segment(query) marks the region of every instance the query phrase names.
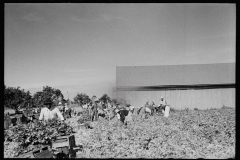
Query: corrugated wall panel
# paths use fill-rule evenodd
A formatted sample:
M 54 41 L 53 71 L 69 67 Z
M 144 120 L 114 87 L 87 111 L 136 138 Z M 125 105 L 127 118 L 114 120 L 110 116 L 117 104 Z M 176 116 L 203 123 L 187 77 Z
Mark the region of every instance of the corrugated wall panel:
M 222 96 L 221 89 L 217 90 L 216 89 L 217 101 L 217 108 L 221 107 L 222 101 Z
M 188 108 L 191 108 L 191 90 L 187 90 L 189 91 L 186 91 L 186 98 L 187 96 L 186 101 L 186 106 L 187 104 Z
M 166 99 L 168 100 L 168 104 L 172 104 L 171 103 L 170 91 L 166 91 L 165 94 L 166 95 L 165 98 Z
M 234 107 L 235 109 L 236 105 L 235 107 L 236 101 L 235 97 L 236 99 L 235 90 L 234 88 L 232 91 L 232 98 L 233 96 L 232 101 L 232 107 Z
M 232 100 L 231 93 L 232 95 L 231 90 L 228 89 L 228 106 L 232 106 Z
M 185 108 L 184 103 L 184 99 L 183 101 L 184 95 L 184 91 L 182 90 L 178 90 L 177 94 L 178 92 L 178 97 L 179 99 L 178 104 L 180 108 Z
M 226 93 L 226 89 L 224 93 L 224 91 L 225 90 L 221 89 L 221 104 L 223 105 L 227 105 L 225 104 L 226 102 L 226 94 L 225 96 Z
M 189 97 L 188 96 L 188 92 L 190 91 L 186 90 L 183 90 L 183 98 L 182 102 L 183 100 L 183 104 L 185 108 L 189 108 L 188 101 Z
M 211 91 L 213 92 L 211 93 L 212 95 L 213 104 L 213 108 L 217 108 L 218 106 L 219 101 L 218 96 L 216 89 L 212 89 Z
M 166 100 L 168 104 L 172 107 L 176 109 L 183 109 L 187 108 L 192 109 L 197 108 L 201 109 L 214 108 L 221 108 L 223 105 L 231 107 L 235 107 L 235 89 L 231 88 L 233 89 L 219 89 L 197 90 L 182 90 L 160 91 L 118 91 L 117 94 L 120 98 L 126 98 L 126 100 L 136 107 L 140 107 L 144 105 L 147 101 L 154 101 L 155 104 L 158 105 L 160 101 L 160 97 L 163 96 Z
M 206 102 L 207 97 L 206 90 L 200 90 L 201 94 L 201 107 L 202 109 L 206 109 L 208 104 Z
M 194 90 L 190 90 L 190 108 L 196 108 L 195 103 L 195 101 Z
M 217 104 L 216 103 L 217 99 L 214 93 L 214 89 L 211 89 L 210 91 L 212 104 L 212 108 L 217 108 Z
M 178 94 L 178 90 L 175 91 L 177 92 L 173 91 L 173 92 L 175 100 L 174 103 L 174 108 L 179 109 L 179 103 L 178 105 L 179 100 L 178 96 L 179 98 Z
M 160 96 L 161 93 L 157 92 L 159 91 L 154 91 L 155 95 L 154 97 L 154 101 L 155 105 L 158 105 L 159 104 Z
M 226 105 L 226 96 L 225 93 L 226 95 L 226 90 L 221 89 L 221 105 Z M 225 92 L 224 93 L 224 91 L 225 91 Z
M 177 91 L 172 91 L 172 95 L 171 93 L 172 99 L 171 97 L 172 101 L 171 103 L 173 104 L 171 106 L 176 109 L 178 109 L 178 103 L 177 105 L 178 100 L 177 95 Z
M 189 93 L 190 91 L 190 96 L 191 102 L 189 108 L 197 108 L 197 101 L 198 97 L 196 96 L 196 92 L 198 91 L 195 90 L 190 90 Z
M 231 107 L 233 107 L 233 103 L 234 99 L 235 96 L 233 96 L 234 90 L 230 89 L 222 89 L 222 93 L 223 105 Z
M 182 95 L 181 90 L 179 90 L 175 93 L 177 93 L 177 108 L 182 108 L 183 107 L 182 102 Z
M 175 97 L 175 93 L 174 95 L 175 92 L 174 91 L 170 91 L 171 103 L 169 103 L 170 107 L 175 108 L 174 105 L 175 107 L 175 100 L 176 102 Z
M 232 90 L 230 90 L 230 96 L 229 94 L 230 104 L 229 102 L 230 107 L 234 107 L 234 102 L 233 104 L 234 101 L 234 97 L 236 97 L 232 95 L 234 95 L 234 91 Z
M 225 105 L 227 106 L 231 106 L 231 99 L 230 94 L 231 96 L 231 91 L 228 89 L 226 89 L 225 100 Z
M 206 91 L 206 99 L 205 104 L 206 102 L 207 107 L 212 107 L 213 109 L 213 102 L 211 98 L 212 98 L 211 90 L 209 89 L 207 90 Z
M 183 108 L 187 108 L 185 104 L 185 90 L 179 90 L 180 92 L 179 93 L 181 98 L 180 101 L 180 107 Z

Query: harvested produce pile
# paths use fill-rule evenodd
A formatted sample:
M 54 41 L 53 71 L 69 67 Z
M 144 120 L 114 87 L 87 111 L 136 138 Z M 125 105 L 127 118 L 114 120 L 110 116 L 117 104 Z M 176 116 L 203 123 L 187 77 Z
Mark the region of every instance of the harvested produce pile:
M 72 132 L 72 127 L 71 127 L 64 123 L 62 123 L 58 120 L 57 119 L 53 119 L 46 123 L 41 123 L 37 121 L 36 122 L 31 124 L 31 123 L 20 125 L 13 126 L 13 127 L 9 129 L 4 131 L 4 158 L 10 158 L 15 157 L 19 155 L 33 150 L 51 144 L 51 141 L 55 139 L 57 136 L 61 136 L 59 131 L 63 131 L 67 134 Z
M 75 135 L 77 145 L 82 144 L 84 150 L 77 152 L 77 158 L 235 158 L 235 109 L 227 108 L 223 109 L 218 109 L 186 111 L 179 111 L 171 112 L 171 115 L 167 118 L 157 115 L 144 120 L 139 117 L 134 117 L 134 121 L 125 128 L 116 118 L 110 121 L 101 118 L 98 122 L 94 123 L 94 129 L 90 130 L 83 129 L 78 131 Z

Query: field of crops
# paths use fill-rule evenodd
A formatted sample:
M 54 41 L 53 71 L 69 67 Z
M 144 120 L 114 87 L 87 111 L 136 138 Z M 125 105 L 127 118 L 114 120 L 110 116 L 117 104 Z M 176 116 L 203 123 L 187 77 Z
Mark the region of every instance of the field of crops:
M 188 110 L 171 112 L 171 115 L 167 118 L 165 118 L 161 115 L 152 116 L 144 120 L 137 116 L 134 116 L 134 121 L 126 127 L 119 122 L 116 118 L 110 121 L 102 119 L 97 122 L 93 123 L 94 129 L 84 129 L 80 130 L 75 134 L 76 138 L 76 144 L 83 144 L 83 151 L 77 152 L 77 157 L 80 158 L 155 158 L 235 158 L 235 109 L 225 108 L 223 109 L 215 109 L 200 111 L 201 110 L 186 111 Z
M 136 115 L 133 115 L 133 121 L 125 127 L 122 123 L 118 121 L 116 117 L 109 121 L 104 119 L 100 119 L 96 122 L 92 122 L 93 129 L 80 129 L 75 133 L 76 145 L 82 145 L 83 149 L 77 152 L 77 158 L 235 158 L 235 109 L 227 108 L 220 108 L 222 109 L 198 110 L 190 110 L 174 111 L 170 112 L 170 116 L 166 118 L 161 115 L 150 116 L 146 119 L 143 119 Z M 77 118 L 72 118 L 67 120 L 67 123 L 72 126 L 76 125 Z M 7 149 L 11 146 L 4 146 L 4 152 L 6 147 Z

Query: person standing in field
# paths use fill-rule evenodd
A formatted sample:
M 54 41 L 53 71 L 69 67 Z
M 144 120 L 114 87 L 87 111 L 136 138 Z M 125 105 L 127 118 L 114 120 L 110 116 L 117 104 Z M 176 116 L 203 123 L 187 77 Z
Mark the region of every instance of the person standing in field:
M 92 122 L 93 120 L 97 120 L 97 104 L 98 100 L 93 100 L 92 107 L 92 111 L 91 118 Z
M 87 104 L 86 101 L 83 105 L 83 109 L 87 109 Z
M 168 117 L 169 116 L 170 108 L 168 104 L 167 106 L 167 103 L 165 99 L 161 96 L 161 100 L 159 104 L 160 109 L 164 115 L 164 117 Z
M 98 118 L 103 117 L 105 117 L 105 114 L 103 109 L 103 105 L 102 101 L 99 101 L 99 103 L 97 103 L 97 111 L 98 115 L 97 113 L 98 117 Z
M 149 102 L 146 102 L 145 107 L 145 113 L 148 113 L 150 116 L 152 113 L 152 112 Z
M 110 101 L 108 99 L 107 102 L 107 107 L 109 111 L 112 107 L 112 105 Z
M 58 104 L 58 108 L 60 111 L 60 113 L 63 109 L 63 105 L 62 102 L 59 102 Z
M 45 102 L 44 103 L 45 107 L 41 109 L 40 115 L 39 118 L 40 121 L 43 120 L 45 121 L 50 120 L 54 118 L 56 116 L 62 121 L 64 121 L 64 117 L 63 116 L 59 110 L 58 107 L 52 105 L 53 103 L 50 98 L 47 98 Z
M 128 109 L 121 108 L 120 110 L 118 109 L 115 110 L 115 111 L 117 115 L 118 120 L 119 120 L 124 124 L 125 124 L 126 127 L 127 125 L 127 123 L 132 121 L 132 110 L 131 112 L 130 107 L 126 108 Z M 131 109 L 133 109 L 132 107 Z

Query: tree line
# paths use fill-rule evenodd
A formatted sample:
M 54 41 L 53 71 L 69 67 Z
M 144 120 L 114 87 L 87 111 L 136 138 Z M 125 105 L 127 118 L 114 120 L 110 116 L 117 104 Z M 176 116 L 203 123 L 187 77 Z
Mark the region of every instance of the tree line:
M 91 98 L 85 93 L 78 94 L 72 99 L 75 101 L 70 101 L 69 99 L 65 99 L 61 91 L 61 90 L 53 88 L 49 86 L 43 86 L 42 92 L 41 90 L 37 92 L 32 96 L 29 91 L 25 91 L 24 89 L 20 89 L 20 87 L 7 87 L 4 83 L 4 108 L 10 108 L 16 110 L 23 108 L 34 107 L 38 107 L 42 106 L 44 101 L 48 98 L 52 98 L 54 105 L 57 105 L 61 100 L 61 102 L 74 103 L 79 105 L 83 105 L 84 103 L 88 103 L 92 101 L 97 99 L 97 98 L 94 94 Z M 107 101 L 111 101 L 111 99 L 107 94 L 103 94 L 103 96 L 97 100 L 102 100 L 105 104 Z M 113 99 L 113 101 L 117 101 L 115 100 Z

